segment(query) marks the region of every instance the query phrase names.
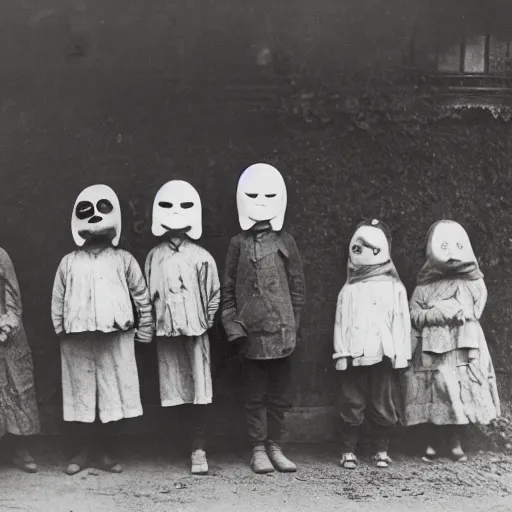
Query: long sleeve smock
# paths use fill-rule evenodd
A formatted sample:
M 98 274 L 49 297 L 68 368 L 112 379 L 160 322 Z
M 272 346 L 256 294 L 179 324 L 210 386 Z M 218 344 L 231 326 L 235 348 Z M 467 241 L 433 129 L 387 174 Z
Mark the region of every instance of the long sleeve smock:
M 152 310 L 147 287 L 143 274 L 135 258 L 125 250 L 109 247 L 98 253 L 94 253 L 86 250 L 77 250 L 65 256 L 58 267 L 54 283 L 52 298 L 52 319 L 55 331 L 58 335 L 92 331 L 109 332 L 130 330 L 136 326 L 132 302 L 137 312 L 138 320 L 136 340 L 144 342 L 152 341 L 153 325 Z
M 351 284 L 346 284 L 342 289 L 338 297 L 334 333 L 334 350 L 333 359 L 351 357 L 355 366 L 366 366 L 379 363 L 384 356 L 390 359 L 394 368 L 406 368 L 411 357 L 411 331 L 409 309 L 406 291 L 402 283 L 393 280 L 379 281 L 370 280 Z
M 200 336 L 212 327 L 220 302 L 220 284 L 216 264 L 210 253 L 198 245 L 185 238 L 180 245 L 175 245 L 168 241 L 163 242 L 151 250 L 147 257 L 145 265 L 145 272 L 156 321 L 156 335 L 165 337 L 180 336 Z

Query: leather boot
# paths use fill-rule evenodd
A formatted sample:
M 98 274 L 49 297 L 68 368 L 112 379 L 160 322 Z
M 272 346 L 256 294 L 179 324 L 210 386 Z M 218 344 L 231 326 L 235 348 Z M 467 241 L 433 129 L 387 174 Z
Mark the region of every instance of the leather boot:
M 274 442 L 270 441 L 267 445 L 267 453 L 272 464 L 278 471 L 283 472 L 297 472 L 297 466 L 287 458 L 283 455 L 281 448 Z
M 261 474 L 270 473 L 274 471 L 274 468 L 268 456 L 264 445 L 256 445 L 253 449 L 253 453 L 250 465 L 254 473 Z

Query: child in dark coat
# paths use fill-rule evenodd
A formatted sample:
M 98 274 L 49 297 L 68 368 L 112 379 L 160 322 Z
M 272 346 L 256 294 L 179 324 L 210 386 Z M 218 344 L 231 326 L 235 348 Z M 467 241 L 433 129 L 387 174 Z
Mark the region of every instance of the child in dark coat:
M 282 230 L 287 200 L 285 183 L 280 173 L 270 165 L 257 164 L 246 169 L 240 178 L 237 193 L 237 202 L 240 225 L 243 231 L 230 241 L 222 290 L 222 319 L 229 341 L 238 341 L 244 356 L 245 390 L 245 407 L 248 432 L 253 448 L 251 467 L 255 473 L 268 473 L 275 469 L 285 472 L 296 472 L 296 466 L 283 455 L 280 444 L 283 435 L 285 412 L 290 408 L 289 387 L 292 354 L 295 349 L 301 310 L 305 303 L 305 284 L 300 256 L 293 237 Z

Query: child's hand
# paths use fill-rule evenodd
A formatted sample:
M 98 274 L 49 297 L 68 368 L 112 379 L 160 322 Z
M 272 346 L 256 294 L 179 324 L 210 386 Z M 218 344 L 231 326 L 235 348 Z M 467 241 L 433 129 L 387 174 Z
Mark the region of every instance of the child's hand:
M 459 310 L 456 315 L 455 314 L 454 320 L 457 325 L 461 325 L 465 323 L 465 321 L 464 314 L 462 310 Z
M 139 343 L 149 343 L 152 341 L 153 335 L 151 331 L 137 329 L 135 333 L 134 340 Z
M 342 371 L 346 370 L 348 366 L 347 359 L 343 357 L 337 360 L 336 359 L 335 368 L 338 371 Z
M 8 324 L 1 326 L 0 329 L 0 343 L 6 343 L 10 337 L 11 334 L 13 330 L 12 326 Z
M 0 343 L 6 343 L 8 340 L 12 331 L 12 326 L 8 325 L 5 325 L 0 328 Z

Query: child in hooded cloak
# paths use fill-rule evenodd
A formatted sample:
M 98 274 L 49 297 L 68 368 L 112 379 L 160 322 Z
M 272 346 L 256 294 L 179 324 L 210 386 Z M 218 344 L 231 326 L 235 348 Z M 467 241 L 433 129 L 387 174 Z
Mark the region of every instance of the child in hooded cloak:
M 355 452 L 363 422 L 367 421 L 376 450 L 375 460 L 378 467 L 387 467 L 391 461 L 387 453 L 392 430 L 400 421 L 401 400 L 397 370 L 407 367 L 411 356 L 410 323 L 407 294 L 390 257 L 391 236 L 387 225 L 377 220 L 359 223 L 350 243 L 347 273 L 347 280 L 338 297 L 334 333 L 334 354 L 335 368 L 340 372 L 339 385 L 339 411 L 341 420 L 342 448 L 341 466 L 353 470 L 357 464 Z
M 461 225 L 453 221 L 441 220 L 432 225 L 427 236 L 426 252 L 427 260 L 417 276 L 417 284 L 410 301 L 410 308 L 413 331 L 413 355 L 411 367 L 405 374 L 405 421 L 407 426 L 424 425 L 426 444 L 423 460 L 430 461 L 436 457 L 438 446 L 443 438 L 447 438 L 453 459 L 459 461 L 467 460 L 461 444 L 464 426 L 473 423 L 487 424 L 500 415 L 500 405 L 494 369 L 483 331 L 479 322 L 487 300 L 487 290 L 467 233 Z

